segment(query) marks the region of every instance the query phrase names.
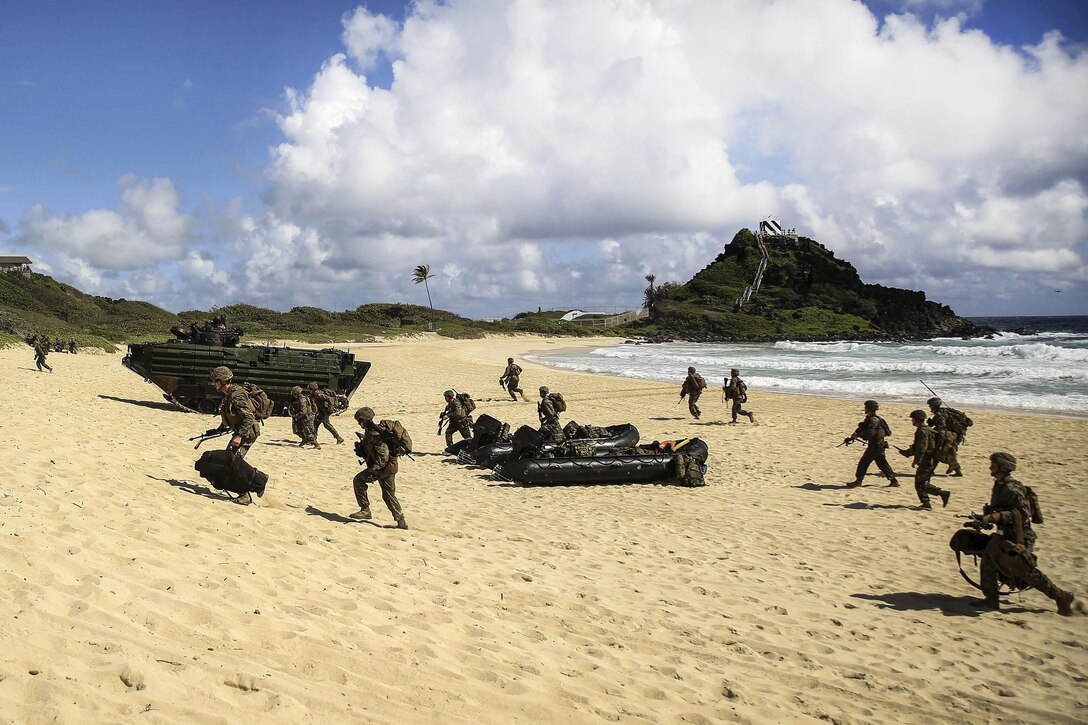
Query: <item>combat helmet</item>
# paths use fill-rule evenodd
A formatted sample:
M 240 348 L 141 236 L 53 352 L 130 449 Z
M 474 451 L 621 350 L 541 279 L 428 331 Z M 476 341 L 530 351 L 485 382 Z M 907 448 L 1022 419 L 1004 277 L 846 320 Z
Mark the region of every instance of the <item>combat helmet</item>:
M 233 379 L 234 376 L 232 371 L 227 366 L 217 366 L 210 371 L 209 376 L 209 380 L 216 382 L 228 382 Z
M 997 466 L 998 470 L 1004 471 L 1010 473 L 1016 470 L 1017 466 L 1016 458 L 1012 454 L 1005 452 L 993 452 L 990 457 L 990 461 Z
M 942 399 L 938 397 L 932 397 L 927 400 L 927 405 L 933 407 L 939 407 L 943 405 Z
M 311 391 L 315 391 L 319 389 L 319 387 L 318 383 L 314 382 L 310 382 L 307 387 L 307 389 Z
M 864 409 L 868 411 L 877 411 L 879 408 L 879 403 L 874 400 L 866 400 L 864 403 Z
M 302 394 L 303 390 L 300 386 L 294 386 L 291 391 L 293 395 L 298 396 Z
M 925 420 L 927 416 L 926 412 L 920 409 L 916 409 L 911 412 L 909 418 L 916 420 Z
M 373 409 L 369 407 L 361 407 L 353 414 L 357 422 L 368 422 L 373 420 L 375 416 Z
M 690 366 L 689 368 L 688 366 L 688 372 L 689 374 L 693 374 L 696 372 L 696 368 L 694 366 Z

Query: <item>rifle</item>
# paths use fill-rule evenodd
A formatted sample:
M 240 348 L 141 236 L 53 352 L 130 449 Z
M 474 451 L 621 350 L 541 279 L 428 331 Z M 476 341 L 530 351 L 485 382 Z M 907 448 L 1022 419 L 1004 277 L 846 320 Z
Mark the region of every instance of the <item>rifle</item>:
M 836 448 L 851 445 L 855 439 L 851 436 L 847 436 L 849 437 L 844 438 L 843 442 L 834 447 Z
M 964 528 L 970 528 L 979 531 L 992 529 L 994 526 L 993 522 L 984 519 L 983 515 L 972 512 L 963 525 Z
M 506 376 L 503 376 L 499 378 L 498 382 L 501 388 L 505 390 L 506 386 L 505 384 L 506 378 Z
M 194 450 L 199 449 L 203 442 L 207 440 L 220 437 L 232 432 L 230 429 L 222 429 L 217 428 L 213 429 L 210 429 L 199 435 L 188 439 L 189 441 L 198 440 L 196 446 L 194 446 Z
M 447 422 L 448 414 L 448 410 L 444 410 L 440 415 L 438 421 L 438 427 L 436 435 L 442 435 L 442 429 Z
M 893 446 L 902 456 L 909 457 L 911 454 L 911 450 L 898 447 L 893 445 Z

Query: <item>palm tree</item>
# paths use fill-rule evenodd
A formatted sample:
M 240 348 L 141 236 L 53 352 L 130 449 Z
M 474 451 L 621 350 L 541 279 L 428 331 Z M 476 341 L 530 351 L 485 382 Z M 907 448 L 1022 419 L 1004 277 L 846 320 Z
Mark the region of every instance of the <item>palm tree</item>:
M 651 317 L 652 317 L 656 300 L 656 291 L 654 285 L 656 280 L 656 276 L 652 274 L 647 274 L 645 278 L 649 285 L 644 292 L 644 302 Z
M 429 290 L 429 285 L 426 280 L 435 277 L 430 272 L 429 265 L 423 264 L 416 267 L 413 273 L 413 282 L 417 284 L 424 283 L 427 292 L 428 302 L 431 312 L 431 322 L 430 327 L 432 331 L 435 327 L 434 322 L 434 311 Z

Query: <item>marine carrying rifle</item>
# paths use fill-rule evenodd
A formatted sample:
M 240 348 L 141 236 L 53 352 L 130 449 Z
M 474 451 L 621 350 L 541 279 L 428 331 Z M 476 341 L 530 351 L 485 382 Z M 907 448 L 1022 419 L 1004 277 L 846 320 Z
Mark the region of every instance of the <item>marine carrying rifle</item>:
M 994 523 L 986 519 L 983 514 L 971 513 L 963 525 L 963 528 L 969 528 L 977 531 L 988 530 L 994 528 Z
M 198 449 L 204 441 L 223 436 L 232 433 L 230 429 L 213 428 L 215 429 L 209 429 L 200 435 L 192 437 L 187 440 L 191 441 L 195 440 L 198 441 L 194 448 L 194 450 Z

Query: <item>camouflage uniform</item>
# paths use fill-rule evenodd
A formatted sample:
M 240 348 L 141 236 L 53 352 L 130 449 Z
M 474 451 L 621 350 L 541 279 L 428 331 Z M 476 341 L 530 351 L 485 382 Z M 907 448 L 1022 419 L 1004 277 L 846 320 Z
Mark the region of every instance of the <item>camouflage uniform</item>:
M 35 340 L 34 345 L 35 361 L 38 371 L 40 371 L 44 368 L 52 373 L 52 369 L 46 361 L 48 353 L 47 346 L 43 344 L 41 340 Z
M 293 391 L 295 402 L 295 409 L 292 414 L 293 432 L 301 438 L 300 447 L 310 445 L 316 448 L 320 447 L 316 440 L 316 432 L 314 426 L 315 412 L 314 407 L 309 396 L 303 393 L 300 387 L 295 387 Z
M 357 420 L 365 425 L 365 432 L 361 441 L 363 457 L 367 464 L 366 468 L 353 478 L 353 489 L 361 510 L 350 517 L 357 519 L 370 519 L 371 515 L 367 490 L 367 485 L 374 481 L 378 481 L 384 502 L 400 528 L 408 529 L 400 503 L 396 496 L 395 477 L 399 469 L 397 457 L 391 456 L 388 445 L 383 441 L 373 421 L 373 411 L 363 407 L 356 415 Z M 364 421 L 360 416 L 361 411 L 369 411 L 370 418 Z
M 1031 506 L 1023 484 L 1010 476 L 1011 471 L 999 471 L 995 476 L 989 505 L 984 509 L 987 517 L 995 517 L 1001 520 L 996 522 L 1003 533 L 996 534 L 1014 542 L 1018 536 L 1016 522 L 1018 517 L 1024 534 L 1021 543 L 1031 552 L 1037 539 L 1031 524 Z M 989 547 L 980 559 L 980 584 L 986 599 L 981 604 L 994 609 L 999 608 L 999 567 L 991 553 L 993 549 Z M 1072 593 L 1061 590 L 1036 566 L 1024 578 L 1024 582 L 1058 603 L 1058 611 L 1062 614 L 1072 614 L 1071 605 L 1074 598 Z M 990 460 L 1011 461 L 1011 469 L 1015 471 L 1015 458 L 1008 454 L 995 453 Z
M 553 402 L 549 397 L 549 391 L 547 387 L 540 387 L 541 400 L 538 404 L 538 417 L 541 423 L 539 431 L 546 442 L 563 442 L 564 436 L 559 421 L 559 414 Z
M 905 456 L 913 456 L 916 469 L 914 478 L 915 488 L 922 507 L 927 509 L 931 508 L 929 493 L 941 497 L 943 504 L 947 505 L 949 493 L 933 485 L 930 481 L 938 462 L 937 457 L 935 434 L 933 430 L 922 425 L 917 425 L 915 431 L 914 441 L 911 446 L 901 453 Z M 922 414 L 919 420 L 924 421 L 925 416 L 923 411 L 914 411 Z
M 70 354 L 77 354 L 77 344 L 75 338 L 69 340 L 69 344 L 68 346 Z
M 453 431 L 459 432 L 464 440 L 472 437 L 471 427 L 473 420 L 470 414 L 465 411 L 464 407 L 452 391 L 447 391 L 445 395 L 447 402 L 444 414 L 447 420 L 447 425 L 445 433 L 445 440 L 448 448 L 453 446 Z
M 220 429 L 225 430 L 230 429 L 233 433 L 241 438 L 241 443 L 237 449 L 236 454 L 244 458 L 248 451 L 260 434 L 260 426 L 257 420 L 253 404 L 244 387 L 230 382 L 223 390 L 224 396 L 220 404 L 219 411 L 222 421 Z
M 939 398 L 932 398 L 929 405 L 933 416 L 926 421 L 937 433 L 936 442 L 938 462 L 947 464 L 948 468 L 946 472 L 955 476 L 962 476 L 962 471 L 958 459 L 959 436 L 947 428 L 947 414 Z
M 701 411 L 697 405 L 697 401 L 706 387 L 706 383 L 702 376 L 697 373 L 693 367 L 689 367 L 687 376 L 683 382 L 680 395 L 682 400 L 687 395 L 689 413 L 696 419 L 700 419 Z
M 884 438 L 892 432 L 885 421 L 873 411 L 867 410 L 867 417 L 860 422 L 850 438 L 866 440 L 867 446 L 858 462 L 855 473 L 855 480 L 851 486 L 860 486 L 871 463 L 875 461 L 881 473 L 890 480 L 889 486 L 899 486 L 898 482 L 893 471 L 886 458 L 885 451 L 888 445 Z
M 739 371 L 732 369 L 730 379 L 723 387 L 724 396 L 726 400 L 732 400 L 731 415 L 731 422 L 736 424 L 738 415 L 743 415 L 749 418 L 750 422 L 754 423 L 754 414 L 748 411 L 743 410 L 742 405 L 746 400 L 746 395 L 747 387 L 743 380 L 739 377 Z M 745 398 L 744 402 L 740 399 Z
M 333 434 L 337 444 L 342 444 L 344 440 L 332 424 L 330 418 L 335 408 L 335 393 L 327 389 L 321 389 L 314 383 L 310 383 L 308 393 L 315 412 L 314 426 L 315 430 L 315 438 L 321 426 Z
M 526 400 L 523 392 L 519 385 L 520 381 L 521 367 L 516 364 L 512 358 L 509 358 L 507 366 L 499 382 L 504 385 L 512 400 L 517 401 L 515 393 L 519 394 L 523 400 Z

